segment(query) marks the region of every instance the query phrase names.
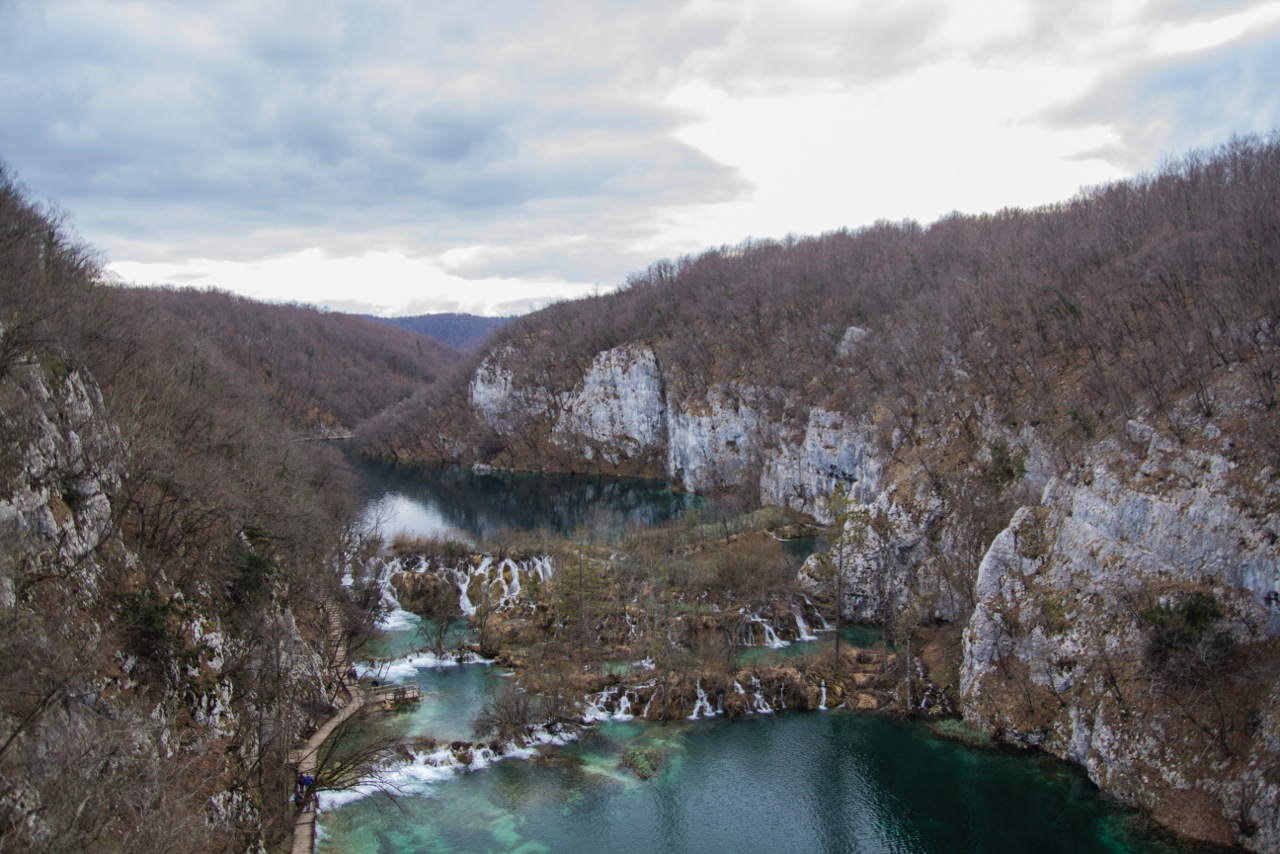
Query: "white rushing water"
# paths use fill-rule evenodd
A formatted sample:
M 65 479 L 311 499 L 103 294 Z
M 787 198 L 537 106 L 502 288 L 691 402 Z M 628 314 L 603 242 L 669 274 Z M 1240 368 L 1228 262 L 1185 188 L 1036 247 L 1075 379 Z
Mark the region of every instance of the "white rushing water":
M 803 642 L 812 642 L 818 640 L 817 635 L 812 633 L 808 624 L 803 615 L 802 610 L 799 606 L 793 606 L 793 611 L 797 625 L 798 639 Z
M 689 717 L 690 720 L 697 720 L 700 716 L 713 717 L 719 713 L 717 709 L 711 704 L 705 692 L 702 688 L 699 680 L 696 684 L 697 699 L 692 713 Z

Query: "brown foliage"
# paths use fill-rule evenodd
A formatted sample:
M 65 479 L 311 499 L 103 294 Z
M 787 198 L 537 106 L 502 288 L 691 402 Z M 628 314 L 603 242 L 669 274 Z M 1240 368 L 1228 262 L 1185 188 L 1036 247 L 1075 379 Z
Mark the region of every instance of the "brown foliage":
M 26 530 L 5 528 L 1 567 L 11 595 L 0 605 L 0 850 L 245 850 L 256 839 L 270 839 L 288 787 L 287 752 L 309 716 L 324 712 L 327 702 L 304 664 L 328 633 L 327 619 L 315 603 L 343 595 L 336 574 L 326 569 L 351 510 L 345 467 L 334 450 L 297 441 L 269 388 L 211 333 L 169 309 L 181 299 L 106 285 L 92 251 L 78 242 L 57 215 L 26 200 L 26 192 L 0 168 L 0 425 L 8 443 L 0 463 L 12 473 L 39 436 L 41 416 L 66 421 L 67 413 L 45 412 L 73 374 L 101 388 L 103 408 L 73 416 L 95 422 L 97 432 L 119 431 L 119 441 L 85 446 L 85 471 L 38 473 L 40 478 L 91 479 L 110 490 L 112 534 L 74 565 L 35 575 L 28 552 L 42 547 Z M 197 719 L 224 693 L 240 722 L 231 742 L 214 744 Z M 14 370 L 35 365 L 51 394 L 48 403 L 22 391 Z M 49 504 L 60 524 L 77 518 L 76 490 L 65 487 Z M 216 629 L 225 642 L 216 657 L 201 634 Z M 215 796 L 231 809 L 211 827 Z M 58 558 L 47 548 L 42 563 Z
M 611 295 L 562 303 L 512 322 L 495 334 L 490 350 L 511 346 L 520 356 L 509 361 L 518 383 L 570 390 L 598 352 L 629 342 L 645 342 L 656 351 L 669 389 L 679 398 L 697 398 L 710 383 L 730 381 L 783 390 L 796 414 L 818 404 L 850 413 L 880 411 L 883 425 L 910 448 L 956 432 L 974 441 L 981 425 L 1033 426 L 1065 448 L 1095 439 L 1140 414 L 1166 419 L 1185 400 L 1205 418 L 1216 414 L 1235 390 L 1258 413 L 1274 408 L 1280 377 L 1276 337 L 1280 319 L 1280 136 L 1238 138 L 1213 151 L 1193 153 L 1151 174 L 1085 191 L 1070 201 L 1032 210 L 1011 209 L 975 216 L 952 214 L 927 227 L 908 221 L 778 241 L 752 241 L 650 266 Z M 462 441 L 474 427 L 462 376 L 430 403 L 404 409 L 380 434 L 386 446 L 413 456 L 466 457 L 479 449 Z M 853 325 L 870 332 L 848 357 L 837 352 L 842 336 Z M 518 434 L 496 439 L 507 448 L 542 446 Z M 1271 435 L 1264 454 L 1274 461 L 1280 452 Z M 548 429 L 535 420 L 528 431 Z
M 300 429 L 348 431 L 384 410 L 428 389 L 460 359 L 460 354 L 438 341 L 368 318 L 322 311 L 308 306 L 265 304 L 216 290 L 136 289 L 130 295 L 138 312 L 145 314 L 160 310 L 178 317 L 188 335 L 193 332 L 217 347 L 242 375 L 256 376 L 270 392 L 273 401 Z

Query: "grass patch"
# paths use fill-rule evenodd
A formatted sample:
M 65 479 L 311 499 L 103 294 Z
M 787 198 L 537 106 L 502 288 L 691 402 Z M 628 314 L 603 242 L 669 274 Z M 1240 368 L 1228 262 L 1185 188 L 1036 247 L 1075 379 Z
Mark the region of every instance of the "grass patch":
M 963 720 L 958 718 L 939 720 L 929 725 L 931 729 L 939 736 L 960 742 L 971 747 L 990 747 L 994 745 L 990 736 Z

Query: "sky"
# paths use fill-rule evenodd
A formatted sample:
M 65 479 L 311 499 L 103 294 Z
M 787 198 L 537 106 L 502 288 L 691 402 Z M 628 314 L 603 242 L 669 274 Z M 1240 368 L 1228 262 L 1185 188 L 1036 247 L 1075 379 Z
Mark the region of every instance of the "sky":
M 974 213 L 1063 201 L 1085 188 L 1150 171 L 1187 152 L 1280 128 L 1280 2 L 1180 0 L 553 0 L 0 0 L 0 159 L 34 197 L 65 210 L 81 238 L 101 251 L 109 274 L 126 283 L 222 288 L 259 299 L 386 315 L 460 311 L 504 316 L 615 288 L 653 262 L 740 242 L 858 228 L 882 219 L 930 222 L 953 211 Z

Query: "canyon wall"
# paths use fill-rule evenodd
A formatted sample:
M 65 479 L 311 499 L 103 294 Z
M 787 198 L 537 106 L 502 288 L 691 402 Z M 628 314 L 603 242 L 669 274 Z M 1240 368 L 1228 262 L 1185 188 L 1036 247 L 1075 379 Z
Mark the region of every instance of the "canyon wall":
M 1203 417 L 1177 439 L 1135 419 L 1121 436 L 1082 442 L 1061 454 L 1030 427 L 1015 431 L 981 423 L 976 442 L 945 434 L 929 436 L 933 465 L 952 465 L 947 478 L 972 492 L 946 493 L 899 434 L 863 416 L 817 407 L 792 412 L 782 390 L 720 382 L 681 397 L 650 347 L 627 345 L 600 353 L 573 388 L 521 387 L 501 360 L 519 358 L 514 351 L 490 355 L 471 384 L 474 409 L 494 430 L 550 429 L 552 441 L 602 472 L 627 460 L 644 460 L 647 472 L 694 492 L 746 487 L 762 501 L 832 522 L 831 495 L 840 490 L 860 512 L 835 544 L 842 547 L 846 618 L 911 627 L 942 621 L 965 627 L 958 701 L 970 723 L 1010 743 L 1036 747 L 1081 764 L 1102 788 L 1185 834 L 1262 851 L 1280 851 L 1280 695 L 1276 667 L 1280 628 L 1280 525 L 1265 511 L 1277 489 L 1269 469 L 1239 468 L 1232 456 L 1237 437 Z M 1196 630 L 1218 640 L 1218 660 L 1174 632 L 1172 664 L 1151 650 L 1187 602 L 1210 602 L 1210 621 Z M 822 582 L 813 561 L 802 576 L 813 586 Z M 842 337 L 842 352 L 859 346 L 860 333 Z

